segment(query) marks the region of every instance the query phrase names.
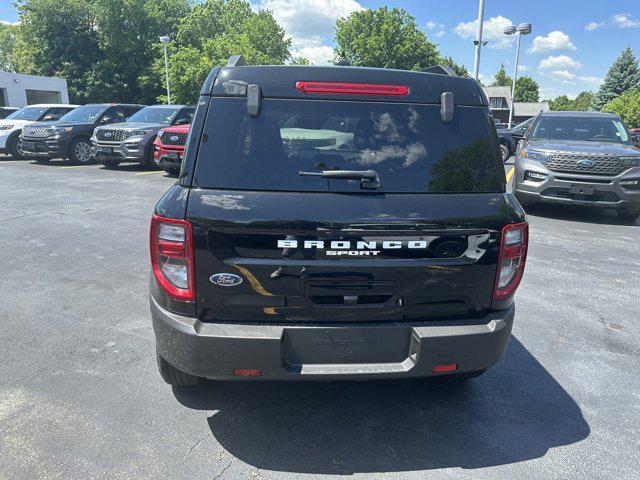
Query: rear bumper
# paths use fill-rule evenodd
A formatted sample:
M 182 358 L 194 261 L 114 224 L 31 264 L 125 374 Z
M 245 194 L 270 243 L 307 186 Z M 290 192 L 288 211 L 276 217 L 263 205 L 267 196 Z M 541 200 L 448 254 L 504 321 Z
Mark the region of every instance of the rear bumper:
M 485 369 L 498 362 L 505 352 L 510 337 L 515 310 L 514 305 L 503 311 L 492 312 L 482 319 L 461 320 L 420 324 L 363 324 L 307 326 L 217 324 L 200 322 L 196 318 L 177 315 L 162 309 L 151 296 L 151 311 L 158 352 L 171 364 L 187 373 L 212 379 L 291 380 L 324 380 L 415 377 L 436 376 L 431 371 L 435 365 L 458 363 L 457 373 Z M 235 377 L 232 370 L 237 369 L 261 369 L 261 377 Z

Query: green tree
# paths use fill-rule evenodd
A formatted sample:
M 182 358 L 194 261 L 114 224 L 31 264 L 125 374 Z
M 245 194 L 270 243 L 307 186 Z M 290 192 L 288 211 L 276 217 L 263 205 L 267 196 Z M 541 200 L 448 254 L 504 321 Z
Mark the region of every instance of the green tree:
M 625 92 L 604 106 L 602 111 L 610 111 L 618 114 L 629 128 L 640 128 L 640 88 L 635 88 Z
M 285 32 L 277 23 L 270 12 L 265 10 L 254 12 L 249 3 L 243 0 L 207 0 L 203 3 L 196 5 L 189 14 L 181 20 L 175 39 L 170 43 L 169 74 L 173 102 L 192 103 L 196 101 L 202 84 L 212 68 L 217 65 L 224 65 L 230 55 L 242 54 L 247 62 L 254 65 L 269 64 L 283 64 L 290 56 L 289 52 L 290 40 L 285 38 Z M 156 75 L 160 75 L 164 70 L 164 64 L 160 59 L 156 64 Z M 165 98 L 160 94 L 159 99 Z
M 539 86 L 537 82 L 528 76 L 524 76 L 517 79 L 516 83 L 515 96 L 515 102 L 539 102 Z
M 299 56 L 297 57 L 292 57 L 290 61 L 289 62 L 290 65 L 312 65 L 311 61 L 307 58 L 303 56 Z
M 626 47 L 615 61 L 609 70 L 600 89 L 596 94 L 591 105 L 594 110 L 601 110 L 605 105 L 613 100 L 618 96 L 630 89 L 640 85 L 640 70 L 638 66 L 638 61 L 634 55 L 630 47 Z
M 18 33 L 19 25 L 9 24 L 0 24 L 0 70 L 7 71 L 15 71 L 15 67 L 12 56 L 15 48 L 17 33 Z
M 428 41 L 425 33 L 418 29 L 415 18 L 402 9 L 382 7 L 377 9 L 368 9 L 355 12 L 345 18 L 337 20 L 335 29 L 336 55 L 343 55 L 352 65 L 361 66 L 415 70 L 425 67 L 438 64 L 439 54 L 436 45 Z
M 553 100 L 549 100 L 550 109 L 553 111 L 574 111 L 574 100 L 569 99 L 567 95 L 562 95 L 557 97 Z
M 440 57 L 436 64 L 449 67 L 459 76 L 462 77 L 470 77 L 469 73 L 466 67 L 463 65 L 456 63 L 453 58 L 449 56 Z
M 494 81 L 489 86 L 505 86 L 512 87 L 512 79 L 507 74 L 503 64 L 500 68 L 494 77 Z
M 92 2 L 84 0 L 30 0 L 19 4 L 20 25 L 11 57 L 17 71 L 22 73 L 61 77 L 67 79 L 70 98 L 72 102 L 83 103 L 94 99 L 99 91 L 99 86 L 95 85 L 96 66 L 105 58 L 100 48 L 96 32 L 96 24 Z
M 158 73 L 155 67 L 157 59 L 163 59 L 163 51 L 158 39 L 163 35 L 173 35 L 177 30 L 179 21 L 190 12 L 189 0 L 94 0 L 94 8 L 97 30 L 96 35 L 103 58 L 96 66 L 95 81 L 102 93 L 93 98 L 100 101 L 133 101 L 146 104 L 155 103 L 157 98 L 164 89 L 163 81 L 164 76 Z
M 112 101 L 152 103 L 163 90 L 162 77 L 155 70 L 155 58 L 162 58 L 162 52 L 158 42 L 159 35 L 174 34 L 180 21 L 190 10 L 191 0 L 24 0 L 19 5 L 20 25 L 11 58 L 18 72 L 60 77 L 67 79 L 71 101 L 77 103 Z
M 588 111 L 595 95 L 589 91 L 584 91 L 579 93 L 574 102 L 574 110 L 579 111 Z
M 573 100 L 569 99 L 565 94 L 557 97 L 553 100 L 549 100 L 550 108 L 553 111 L 588 111 L 594 95 L 591 91 L 583 91 Z

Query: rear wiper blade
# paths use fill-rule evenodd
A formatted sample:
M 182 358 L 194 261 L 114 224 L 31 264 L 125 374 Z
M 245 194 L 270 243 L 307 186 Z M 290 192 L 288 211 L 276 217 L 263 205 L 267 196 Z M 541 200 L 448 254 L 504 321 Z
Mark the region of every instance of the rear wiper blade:
M 333 179 L 360 180 L 361 182 L 361 188 L 378 188 L 380 184 L 379 178 L 377 172 L 373 170 L 323 170 L 318 172 L 304 171 L 299 171 L 299 176 L 319 176 L 324 178 Z

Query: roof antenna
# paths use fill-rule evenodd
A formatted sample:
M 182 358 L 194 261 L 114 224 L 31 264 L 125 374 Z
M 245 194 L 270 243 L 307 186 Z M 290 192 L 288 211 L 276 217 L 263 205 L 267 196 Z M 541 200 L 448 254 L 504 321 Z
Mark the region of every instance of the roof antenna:
M 231 67 L 242 66 L 246 65 L 245 61 L 242 55 L 233 55 L 231 56 L 230 56 L 227 62 L 226 67 Z

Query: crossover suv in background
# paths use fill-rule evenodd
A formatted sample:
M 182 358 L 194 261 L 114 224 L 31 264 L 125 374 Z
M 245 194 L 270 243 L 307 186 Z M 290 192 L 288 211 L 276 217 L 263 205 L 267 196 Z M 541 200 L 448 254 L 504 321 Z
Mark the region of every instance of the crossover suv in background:
M 35 123 L 25 128 L 21 136 L 24 152 L 40 161 L 47 161 L 53 158 L 66 158 L 77 164 L 86 164 L 91 162 L 90 137 L 97 126 L 124 121 L 144 106 L 139 105 L 123 104 L 87 104 L 72 111 L 56 121 Z
M 513 299 L 525 266 L 528 232 L 525 212 L 507 189 L 497 138 L 493 133 L 487 99 L 477 81 L 444 74 L 354 67 L 242 66 L 242 57 L 232 57 L 226 67 L 212 69 L 202 89 L 178 180 L 157 203 L 151 222 L 151 308 L 160 374 L 172 385 L 193 385 L 205 379 L 285 380 L 364 379 L 453 375 L 460 379 L 477 377 L 502 357 L 509 341 L 515 310 Z
M 613 113 L 583 112 L 546 112 L 538 115 L 529 131 L 523 139 L 516 160 L 514 179 L 514 193 L 522 204 L 538 202 L 585 205 L 614 208 L 622 219 L 634 221 L 640 216 L 640 150 L 633 145 L 631 136 L 620 118 Z
M 4 119 L 0 121 L 0 153 L 7 153 L 16 159 L 21 159 L 25 158 L 25 154 L 20 136 L 23 128 L 27 125 L 35 122 L 55 120 L 60 118 L 77 107 L 77 105 L 61 104 L 35 104 L 21 108 L 10 114 Z
M 513 155 L 515 155 L 519 139 L 522 138 L 532 123 L 535 117 L 532 117 L 511 128 L 498 128 L 496 125 L 503 162 L 505 162 Z
M 170 173 L 177 173 L 180 169 L 181 164 L 190 127 L 190 125 L 177 125 L 175 126 L 162 128 L 158 133 L 153 145 L 154 153 L 154 159 L 157 166 L 162 169 Z
M 186 125 L 191 123 L 196 107 L 181 105 L 156 105 L 146 107 L 136 113 L 126 122 L 98 128 L 96 129 L 92 138 L 92 154 L 96 162 L 111 168 L 116 166 L 123 162 L 132 162 L 139 163 L 148 167 L 152 167 L 156 165 L 154 158 L 153 143 L 159 130 L 164 127 L 175 125 Z

